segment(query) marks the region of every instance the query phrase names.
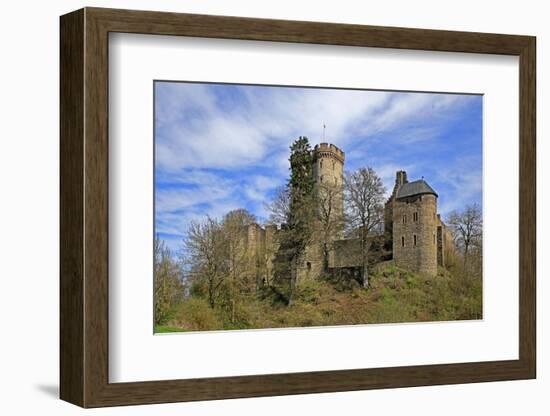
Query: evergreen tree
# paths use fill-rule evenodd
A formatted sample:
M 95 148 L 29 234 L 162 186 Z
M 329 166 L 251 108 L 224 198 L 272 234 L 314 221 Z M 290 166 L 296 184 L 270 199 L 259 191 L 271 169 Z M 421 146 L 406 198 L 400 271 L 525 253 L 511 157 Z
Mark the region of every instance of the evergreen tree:
M 288 298 L 288 304 L 292 305 L 297 278 L 297 271 L 300 261 L 311 238 L 314 215 L 314 181 L 312 168 L 313 164 L 313 154 L 307 137 L 301 135 L 290 147 L 290 177 L 287 186 L 290 198 L 286 224 L 281 235 L 281 246 L 290 265 L 290 277 Z

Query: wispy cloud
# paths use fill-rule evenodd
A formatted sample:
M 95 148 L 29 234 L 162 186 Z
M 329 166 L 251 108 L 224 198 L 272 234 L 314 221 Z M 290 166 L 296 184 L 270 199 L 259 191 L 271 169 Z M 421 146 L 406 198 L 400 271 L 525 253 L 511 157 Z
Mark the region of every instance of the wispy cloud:
M 452 166 L 442 169 L 436 182 L 447 192 L 441 194 L 439 200 L 439 210 L 445 218 L 451 212 L 455 210 L 461 210 L 467 205 L 475 202 L 482 205 L 482 170 L 474 168 L 470 170 L 466 169 L 461 172 L 453 171 Z M 476 163 L 469 163 L 470 166 L 476 166 Z
M 297 136 L 304 135 L 314 144 L 324 140 L 336 144 L 346 152 L 346 169 L 355 169 L 362 166 L 374 166 L 390 192 L 394 182 L 395 170 L 406 169 L 410 177 L 425 176 L 441 195 L 441 209 L 447 211 L 481 197 L 481 158 L 474 158 L 481 153 L 481 97 L 464 95 L 251 86 L 158 82 L 156 87 L 155 118 L 156 230 L 175 240 L 183 236 L 189 221 L 209 215 L 219 217 L 232 208 L 244 207 L 263 219 L 266 215 L 264 202 L 271 197 L 275 188 L 285 183 L 288 175 L 288 146 Z M 467 166 L 462 162 L 469 159 Z

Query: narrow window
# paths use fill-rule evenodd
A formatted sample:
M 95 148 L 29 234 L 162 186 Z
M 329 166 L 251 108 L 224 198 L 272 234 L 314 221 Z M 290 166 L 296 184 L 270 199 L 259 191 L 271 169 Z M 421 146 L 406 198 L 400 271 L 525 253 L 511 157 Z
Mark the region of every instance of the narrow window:
M 321 175 L 320 178 L 320 182 L 323 182 L 323 175 Z
M 416 222 L 418 221 L 418 212 L 414 212 L 416 213 L 413 213 L 413 221 Z
M 403 224 L 406 224 L 406 215 L 403 215 Z
M 434 245 L 436 242 L 436 237 L 434 233 L 433 235 L 433 239 Z
M 332 164 L 332 168 L 334 171 L 335 167 L 335 161 L 333 161 Z
M 405 247 L 405 239 L 403 236 L 401 239 L 402 247 Z
M 320 167 L 322 170 L 323 164 L 323 160 L 321 160 L 320 163 Z
M 307 269 L 310 270 L 311 270 L 311 262 L 307 262 Z
M 415 247 L 417 244 L 417 236 L 415 235 L 413 235 L 414 245 Z

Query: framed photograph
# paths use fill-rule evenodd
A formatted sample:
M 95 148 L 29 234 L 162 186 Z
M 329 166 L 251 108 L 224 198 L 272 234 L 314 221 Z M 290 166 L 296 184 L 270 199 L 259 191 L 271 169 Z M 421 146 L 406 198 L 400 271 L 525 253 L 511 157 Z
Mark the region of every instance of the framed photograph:
M 535 37 L 91 8 L 61 16 L 61 267 L 60 342 L 61 399 L 85 407 L 93 407 L 525 379 L 536 378 L 535 287 L 536 218 L 535 131 Z

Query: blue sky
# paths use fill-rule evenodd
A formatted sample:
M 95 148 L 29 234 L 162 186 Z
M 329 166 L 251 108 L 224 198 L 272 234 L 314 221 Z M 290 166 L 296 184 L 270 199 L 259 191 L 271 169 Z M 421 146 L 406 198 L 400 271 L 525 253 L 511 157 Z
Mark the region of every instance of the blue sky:
M 263 221 L 268 215 L 264 204 L 271 199 L 276 188 L 285 184 L 289 173 L 288 156 L 290 143 L 300 135 L 307 136 L 313 146 L 323 140 L 323 123 L 326 127 L 324 141 L 334 143 L 346 153 L 345 170 L 352 170 L 367 166 L 374 167 L 391 193 L 397 170 L 407 170 L 409 180 L 424 178 L 439 193 L 438 210 L 444 217 L 451 211 L 482 200 L 482 95 L 471 95 L 260 86 L 169 82 L 156 82 L 155 87 L 155 231 L 175 253 L 178 249 L 190 221 L 202 219 L 207 215 L 219 218 L 231 209 L 246 208 Z

